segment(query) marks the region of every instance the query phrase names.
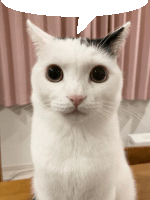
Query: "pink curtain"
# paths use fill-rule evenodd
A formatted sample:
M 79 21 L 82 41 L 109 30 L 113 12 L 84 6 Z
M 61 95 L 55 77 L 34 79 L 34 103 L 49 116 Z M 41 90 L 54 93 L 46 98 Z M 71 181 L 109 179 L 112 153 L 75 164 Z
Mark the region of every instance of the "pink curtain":
M 14 11 L 6 7 L 0 2 L 0 104 L 5 106 L 20 105 L 30 103 L 31 87 L 30 78 L 32 66 L 34 65 L 35 61 L 33 46 L 26 32 L 26 21 L 28 18 L 35 24 L 45 31 L 55 36 L 66 37 L 77 37 L 100 38 L 106 36 L 109 32 L 114 30 L 128 21 L 131 21 L 132 25 L 131 31 L 125 47 L 123 49 L 118 59 L 118 63 L 124 74 L 124 79 L 123 98 L 131 100 L 135 99 L 139 99 L 143 100 L 150 99 L 150 28 L 149 24 L 150 14 L 150 9 L 149 4 L 137 10 L 126 13 L 107 16 L 97 17 L 87 26 L 88 27 L 77 36 L 77 29 L 78 17 L 51 17 L 28 14 Z

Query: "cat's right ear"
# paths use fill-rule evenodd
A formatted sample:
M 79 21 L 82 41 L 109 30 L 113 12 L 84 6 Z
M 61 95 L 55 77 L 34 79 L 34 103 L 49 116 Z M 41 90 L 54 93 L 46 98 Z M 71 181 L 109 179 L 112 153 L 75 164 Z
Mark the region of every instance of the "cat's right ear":
M 37 54 L 38 54 L 38 53 L 46 43 L 51 42 L 49 41 L 53 39 L 53 36 L 50 35 L 45 32 L 39 28 L 35 25 L 28 19 L 27 22 L 27 32 L 28 32 L 35 47 L 35 50 Z

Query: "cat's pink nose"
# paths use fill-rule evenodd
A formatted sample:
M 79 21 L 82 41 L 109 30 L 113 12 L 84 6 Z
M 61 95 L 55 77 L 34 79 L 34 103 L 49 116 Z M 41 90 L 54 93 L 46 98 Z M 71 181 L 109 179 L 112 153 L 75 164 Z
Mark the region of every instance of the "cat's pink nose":
M 74 105 L 75 106 L 77 107 L 85 98 L 85 96 L 81 95 L 72 95 L 68 97 L 72 102 Z

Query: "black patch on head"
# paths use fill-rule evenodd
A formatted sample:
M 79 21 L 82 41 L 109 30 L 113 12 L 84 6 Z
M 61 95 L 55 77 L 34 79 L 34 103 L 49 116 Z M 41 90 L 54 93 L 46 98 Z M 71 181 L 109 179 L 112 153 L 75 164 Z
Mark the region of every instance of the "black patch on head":
M 68 39 L 72 39 L 72 40 L 76 39 L 80 39 L 80 43 L 86 45 L 87 47 L 91 46 L 95 46 L 96 48 L 100 48 L 107 52 L 110 56 L 115 56 L 117 52 L 116 51 L 115 45 L 116 45 L 118 40 L 120 40 L 121 35 L 122 31 L 123 33 L 124 27 L 123 27 L 118 30 L 114 32 L 109 34 L 105 37 L 100 39 L 95 39 L 81 38 L 65 37 L 66 38 L 56 37 L 59 39 L 64 39 L 62 40 Z
M 81 45 L 84 44 L 88 47 L 89 45 L 90 47 L 90 44 L 88 40 L 91 40 L 87 38 L 80 38 L 80 41 Z
M 116 43 L 120 38 L 121 34 L 124 29 L 124 27 L 120 28 L 119 30 L 107 35 L 106 37 L 99 39 L 93 39 L 83 38 L 80 40 L 81 44 L 85 44 L 87 47 L 90 46 L 94 45 L 94 46 L 98 48 L 102 48 L 104 50 L 109 53 L 109 55 L 113 56 L 116 55 L 115 49 L 114 47 Z

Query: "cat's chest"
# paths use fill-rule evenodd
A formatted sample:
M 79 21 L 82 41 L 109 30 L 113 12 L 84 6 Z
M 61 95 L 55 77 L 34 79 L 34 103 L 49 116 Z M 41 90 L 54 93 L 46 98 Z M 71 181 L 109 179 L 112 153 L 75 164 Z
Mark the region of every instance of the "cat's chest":
M 104 188 L 107 192 L 109 186 L 112 185 L 114 179 L 115 163 L 116 154 L 114 149 L 115 139 L 114 137 L 109 138 L 107 133 L 101 133 L 101 137 L 96 137 L 89 135 L 86 131 L 86 135 L 80 132 L 74 132 L 74 135 L 63 135 L 63 133 L 58 137 L 49 137 L 48 132 L 43 134 L 39 133 L 40 137 L 37 139 L 37 132 L 32 134 L 32 155 L 33 161 L 35 168 L 36 177 L 44 187 L 49 191 L 54 194 L 54 199 L 59 199 L 58 195 L 57 197 L 58 192 L 53 193 L 53 191 L 58 191 L 58 187 L 62 198 L 63 199 L 90 199 L 90 197 L 97 194 L 98 195 L 102 187 L 101 195 L 104 191 Z M 86 194 L 91 195 L 87 197 Z
M 106 128 L 99 130 L 98 128 L 94 127 L 90 129 L 84 129 L 80 127 L 72 129 L 68 129 L 68 131 L 55 132 L 53 128 L 47 128 L 44 123 L 41 123 L 38 129 L 33 128 L 31 138 L 31 150 L 33 162 L 36 167 L 46 168 L 52 171 L 56 171 L 60 172 L 62 168 L 63 174 L 65 171 L 71 173 L 72 169 L 78 173 L 83 171 L 88 174 L 90 170 L 93 171 L 96 165 L 97 169 L 95 170 L 102 170 L 113 165 L 116 155 L 116 143 L 117 143 L 116 139 L 115 134 L 109 132 Z
M 114 176 L 115 165 L 113 161 L 115 158 L 104 150 L 100 153 L 96 147 L 92 151 L 88 146 L 89 150 L 84 146 L 82 146 L 82 152 L 80 148 L 68 148 L 60 149 L 61 152 L 56 152 L 51 156 L 44 154 L 44 158 L 36 163 L 36 176 L 43 184 L 49 192 L 50 190 L 53 194 L 54 199 L 59 199 L 58 195 L 58 191 L 54 193 L 52 192 L 59 188 L 59 194 L 61 194 L 62 199 L 88 199 L 93 198 L 94 194 L 96 197 L 99 193 L 103 194 L 104 190 L 108 190 L 111 185 L 113 184 Z
M 84 137 L 83 135 L 73 136 L 69 135 L 69 136 L 64 137 L 60 137 L 59 139 L 54 138 L 50 140 L 46 139 L 43 135 L 43 140 L 34 140 L 34 138 L 32 138 L 32 153 L 33 161 L 38 165 L 36 166 L 41 166 L 46 167 L 52 171 L 57 171 L 55 170 L 61 171 L 62 168 L 64 174 L 65 171 L 71 173 L 72 170 L 78 172 L 83 171 L 87 174 L 97 166 L 99 168 L 96 170 L 103 170 L 103 167 L 107 168 L 108 164 L 108 162 L 110 166 L 115 158 L 114 140 L 113 142 L 112 139 L 110 144 L 109 138 L 105 137 L 98 138 L 90 137 L 91 136 Z

